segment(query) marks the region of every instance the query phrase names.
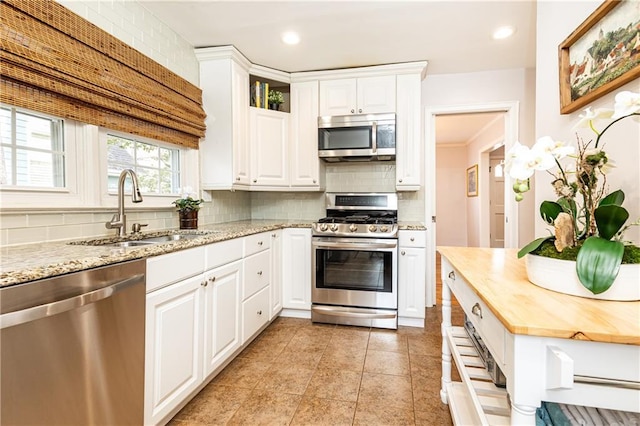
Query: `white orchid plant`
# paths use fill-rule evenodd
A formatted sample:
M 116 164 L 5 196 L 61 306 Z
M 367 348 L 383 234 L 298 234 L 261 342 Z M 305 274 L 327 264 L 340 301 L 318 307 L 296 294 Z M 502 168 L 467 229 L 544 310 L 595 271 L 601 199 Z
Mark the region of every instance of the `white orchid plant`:
M 554 227 L 554 234 L 534 240 L 518 252 L 518 257 L 539 252 L 543 245 L 553 244 L 557 252 L 573 248 L 577 249 L 576 270 L 580 283 L 594 294 L 602 293 L 611 287 L 617 275 L 627 247 L 635 247 L 622 241 L 623 232 L 633 225 L 640 225 L 640 219 L 630 225 L 624 226 L 630 214 L 622 206 L 625 196 L 622 189 L 607 193 L 606 174 L 612 167 L 612 163 L 603 148 L 602 137 L 616 123 L 628 117 L 640 118 L 640 93 L 625 91 L 616 94 L 614 109 L 586 109 L 575 127 L 589 127 L 595 134 L 595 140 L 585 141 L 578 136 L 576 148 L 548 136 L 542 137 L 530 148 L 517 142 L 507 154 L 504 168 L 514 181 L 513 188 L 517 202 L 523 199 L 523 194 L 530 189 L 529 180 L 536 171 L 546 171 L 554 177 L 552 184 L 558 200 L 541 202 L 540 211 L 543 220 Z M 595 125 L 595 121 L 611 120 L 600 132 Z M 575 160 L 563 166 L 563 159 Z M 633 258 L 629 263 L 638 263 Z

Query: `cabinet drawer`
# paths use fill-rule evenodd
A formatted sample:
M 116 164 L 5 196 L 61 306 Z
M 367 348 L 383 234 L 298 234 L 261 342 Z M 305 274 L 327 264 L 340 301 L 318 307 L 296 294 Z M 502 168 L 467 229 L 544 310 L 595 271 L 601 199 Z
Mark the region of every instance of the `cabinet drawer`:
M 244 281 L 242 297 L 243 301 L 270 283 L 270 251 L 263 251 L 263 252 L 256 254 L 245 259 L 244 266 Z
M 190 249 L 176 252 L 154 257 L 147 259 L 147 278 L 146 289 L 147 293 L 161 287 L 204 272 L 205 258 L 205 247 L 197 247 Z
M 426 247 L 426 231 L 419 231 L 403 230 L 398 231 L 399 247 Z
M 217 243 L 206 246 L 205 263 L 205 270 L 209 270 L 219 266 L 227 264 L 242 258 L 243 252 L 243 239 L 241 238 L 234 239 Z
M 270 248 L 271 237 L 270 239 L 271 232 L 265 232 L 261 233 L 247 236 L 244 239 L 244 256 L 247 257 L 251 255 Z
M 264 325 L 268 322 L 269 314 L 269 288 L 265 288 L 260 291 L 242 303 L 243 308 L 242 341 L 244 343 Z

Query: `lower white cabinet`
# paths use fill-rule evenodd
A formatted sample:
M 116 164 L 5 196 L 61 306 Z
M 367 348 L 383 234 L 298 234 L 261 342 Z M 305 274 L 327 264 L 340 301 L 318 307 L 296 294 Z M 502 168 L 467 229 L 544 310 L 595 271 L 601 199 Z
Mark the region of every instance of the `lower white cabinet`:
M 204 377 L 206 377 L 222 364 L 233 352 L 241 346 L 240 323 L 240 293 L 243 280 L 242 260 L 237 261 L 214 269 L 205 274 L 206 282 L 206 288 L 204 296 Z
M 283 308 L 305 310 L 309 311 L 311 308 L 311 279 L 312 275 L 311 262 L 312 251 L 311 244 L 311 229 L 307 228 L 288 228 L 283 230 L 283 241 L 282 248 L 283 270 L 282 276 L 283 282 Z
M 266 287 L 261 290 L 247 299 L 242 304 L 243 317 L 242 334 L 242 338 L 243 344 L 251 337 L 263 326 L 269 321 L 269 288 Z
M 202 362 L 202 321 L 203 275 L 199 275 L 157 290 L 147 295 L 146 305 L 145 376 L 145 424 L 157 424 L 201 384 L 203 379 Z
M 426 231 L 399 230 L 398 268 L 398 315 L 401 319 L 406 318 L 425 319 L 426 279 Z
M 282 297 L 283 293 L 282 288 L 282 273 L 283 269 L 282 262 L 282 230 L 276 230 L 271 233 L 271 273 L 270 296 L 270 305 L 269 320 L 271 320 L 277 316 L 282 309 Z

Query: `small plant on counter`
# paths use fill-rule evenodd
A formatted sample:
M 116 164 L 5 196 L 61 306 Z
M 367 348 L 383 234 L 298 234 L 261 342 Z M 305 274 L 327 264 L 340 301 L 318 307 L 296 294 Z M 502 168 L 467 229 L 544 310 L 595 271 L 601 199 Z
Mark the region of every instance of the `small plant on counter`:
M 190 187 L 185 187 L 183 193 L 182 198 L 176 200 L 172 202 L 176 207 L 179 212 L 184 212 L 197 211 L 201 208 L 200 205 L 205 201 L 202 199 L 198 199 L 194 198 L 196 195 Z
M 589 127 L 595 134 L 595 140 L 585 141 L 578 136 L 575 148 L 546 136 L 539 139 L 531 149 L 518 143 L 506 155 L 506 170 L 515 181 L 513 188 L 517 202 L 523 199 L 523 194 L 529 190 L 529 180 L 536 170 L 548 171 L 554 178 L 552 185 L 558 198 L 554 201 L 543 201 L 540 206 L 541 217 L 548 224 L 554 226 L 554 234 L 534 240 L 519 251 L 518 258 L 530 253 L 569 260 L 576 260 L 576 271 L 581 284 L 595 295 L 610 289 L 623 263 L 640 263 L 640 248 L 622 240 L 624 231 L 633 225 L 640 225 L 640 220 L 624 226 L 630 214 L 622 205 L 626 195 L 619 189 L 609 193 L 606 183 L 606 173 L 612 168 L 612 163 L 603 148 L 602 137 L 616 123 L 629 117 L 638 118 L 640 114 L 640 94 L 626 91 L 616 94 L 614 109 L 586 109 L 575 127 Z M 611 120 L 600 132 L 593 122 L 605 119 Z M 560 161 L 571 157 L 575 162 L 563 166 Z M 558 171 L 550 172 L 555 166 Z

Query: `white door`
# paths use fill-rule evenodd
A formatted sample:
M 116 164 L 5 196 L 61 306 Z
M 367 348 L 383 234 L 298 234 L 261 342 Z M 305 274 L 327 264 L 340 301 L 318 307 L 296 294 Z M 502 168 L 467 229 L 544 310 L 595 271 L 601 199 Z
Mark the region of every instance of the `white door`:
M 156 424 L 189 395 L 203 380 L 201 356 L 202 348 L 201 316 L 204 275 L 197 276 L 155 291 L 147 295 L 146 308 L 145 391 L 145 424 Z
M 390 76 L 358 78 L 357 82 L 357 109 L 356 113 L 360 114 L 383 113 L 392 113 L 396 111 L 396 76 Z
M 425 315 L 425 293 L 426 253 L 426 248 L 414 248 L 400 247 L 398 259 L 398 316 L 424 319 Z
M 491 157 L 490 162 L 490 247 L 495 248 L 504 248 L 504 228 L 505 218 L 504 214 L 505 210 L 504 201 L 505 192 L 504 187 L 504 167 L 501 163 L 503 159 Z
M 270 294 L 270 313 L 269 318 L 270 320 L 279 314 L 282 309 L 282 230 L 274 230 L 271 235 L 271 247 L 270 251 L 271 257 L 271 271 Z
M 251 144 L 251 186 L 268 186 L 289 187 L 288 143 L 289 135 L 288 114 L 276 111 L 251 107 L 250 112 Z
M 311 229 L 306 229 L 288 228 L 283 231 L 283 248 L 282 252 L 283 266 L 283 308 L 310 310 L 311 306 L 311 258 L 312 254 L 311 241 Z
M 318 105 L 319 93 L 317 80 L 299 83 L 292 83 L 290 87 L 290 100 L 291 104 L 290 123 L 291 132 L 290 139 L 290 150 L 291 154 L 290 161 L 290 182 L 292 187 L 319 187 L 320 181 L 318 150 Z
M 249 185 L 250 164 L 249 135 L 249 74 L 234 62 L 232 68 L 232 128 L 233 150 L 233 185 Z
M 242 283 L 242 261 L 238 260 L 229 264 L 219 267 L 205 274 L 207 285 L 205 290 L 204 337 L 205 358 L 204 363 L 205 377 L 210 374 L 219 366 L 241 345 L 240 326 L 240 290 Z
M 319 86 L 320 93 L 319 98 L 319 112 L 320 116 L 342 115 L 357 114 L 356 103 L 356 79 L 339 79 L 337 80 L 324 80 L 320 81 Z

